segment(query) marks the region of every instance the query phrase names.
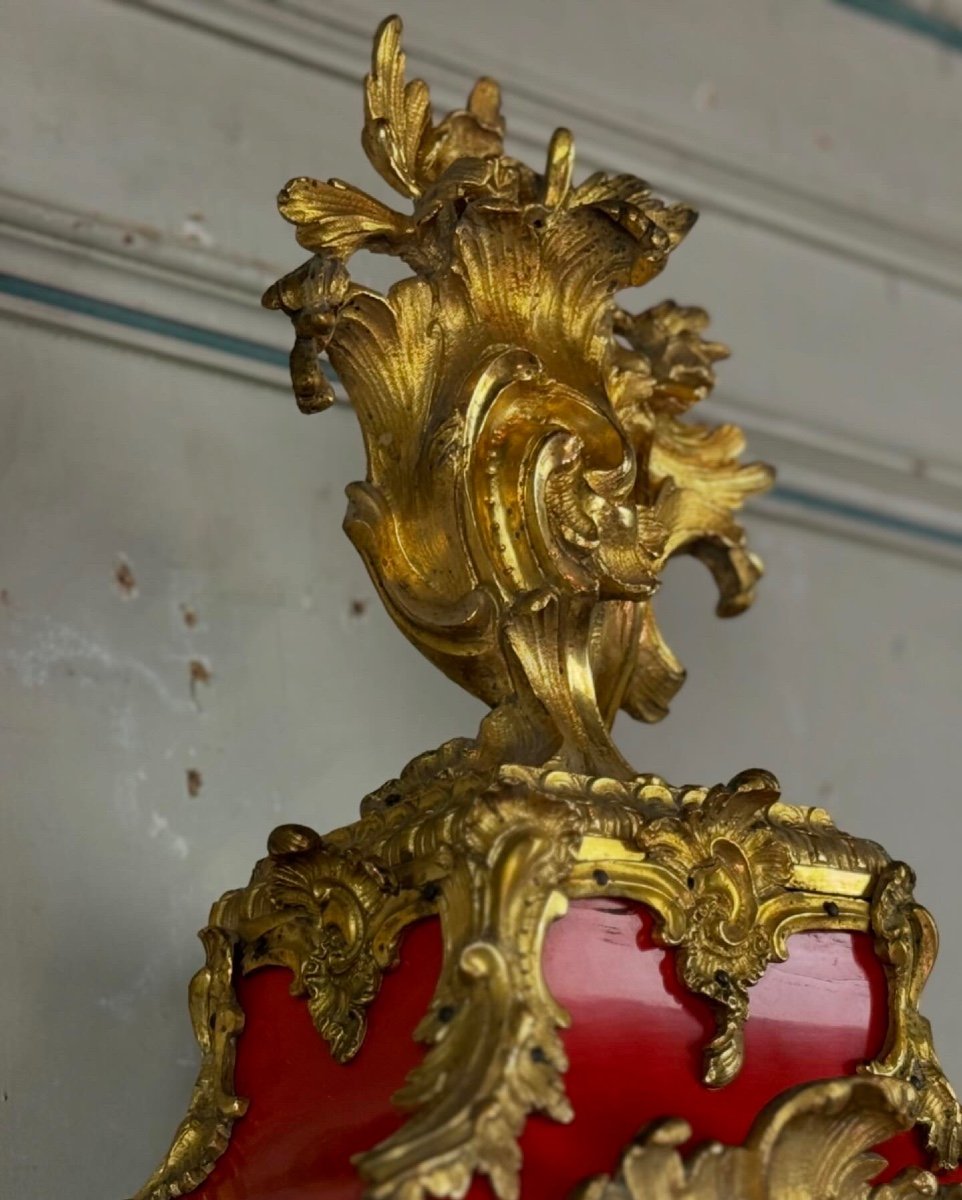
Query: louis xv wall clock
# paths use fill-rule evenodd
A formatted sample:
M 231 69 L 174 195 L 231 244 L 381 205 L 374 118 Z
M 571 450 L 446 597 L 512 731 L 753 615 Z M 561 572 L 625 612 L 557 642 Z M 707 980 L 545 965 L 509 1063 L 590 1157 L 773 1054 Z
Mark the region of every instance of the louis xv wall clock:
M 722 617 L 747 609 L 761 572 L 734 514 L 772 479 L 764 464 L 740 464 L 741 431 L 692 422 L 688 410 L 708 396 L 724 346 L 705 338 L 706 313 L 667 302 L 633 313 L 616 296 L 657 276 L 696 220 L 691 208 L 662 202 L 636 177 L 598 174 L 576 183 L 572 135 L 558 129 L 539 172 L 505 154 L 498 85 L 480 79 L 463 108 L 435 124 L 425 83 L 406 80 L 398 19 L 379 29 L 365 93 L 363 145 L 372 166 L 407 201 L 403 213 L 338 180 L 292 179 L 280 193 L 280 209 L 311 258 L 268 290 L 263 303 L 290 316 L 295 332 L 290 371 L 299 408 L 317 413 L 335 400 L 319 358 L 325 354 L 357 415 L 367 454 L 367 480 L 350 485 L 345 525 L 396 625 L 441 671 L 490 706 L 478 733 L 422 755 L 362 803 L 358 822 L 325 835 L 292 824 L 275 829 L 248 885 L 219 899 L 201 935 L 208 959 L 190 986 L 190 1009 L 203 1060 L 189 1108 L 166 1156 L 136 1200 L 192 1195 L 207 1200 L 420 1200 L 427 1196 L 605 1200 L 958 1196 L 961 1113 L 917 1004 L 936 952 L 935 924 L 913 898 L 913 873 L 871 841 L 841 833 L 824 810 L 782 800 L 774 777 L 750 769 L 723 786 L 678 788 L 625 762 L 609 735 L 619 709 L 650 723 L 664 717 L 685 673 L 658 630 L 653 602 L 667 560 L 694 554 L 714 576 Z M 359 248 L 398 257 L 410 273 L 383 295 L 352 279 L 347 264 Z

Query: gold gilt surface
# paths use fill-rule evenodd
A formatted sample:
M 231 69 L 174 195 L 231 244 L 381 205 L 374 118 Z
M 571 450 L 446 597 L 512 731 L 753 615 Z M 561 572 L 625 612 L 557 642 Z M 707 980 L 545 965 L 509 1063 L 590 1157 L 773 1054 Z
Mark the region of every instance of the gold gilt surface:
M 541 174 L 503 152 L 499 88 L 486 78 L 476 85 L 465 108 L 434 125 L 425 83 L 405 80 L 399 20 L 381 25 L 365 87 L 364 146 L 374 167 L 412 206 L 402 215 L 341 180 L 292 179 L 280 194 L 279 208 L 312 258 L 268 290 L 264 302 L 290 315 L 297 336 L 290 363 L 298 404 L 309 413 L 328 407 L 335 394 L 317 359 L 325 353 L 357 414 L 367 454 L 368 478 L 351 486 L 345 526 L 392 616 L 404 633 L 447 674 L 493 707 L 480 742 L 490 760 L 544 762 L 555 754 L 571 769 L 623 779 L 636 774 L 611 743 L 609 726 L 620 707 L 648 722 L 661 719 L 685 674 L 659 633 L 651 602 L 668 559 L 685 552 L 705 561 L 719 586 L 718 613 L 732 616 L 750 605 L 761 568 L 733 515 L 747 497 L 770 486 L 770 468 L 738 464 L 744 437 L 733 425 L 710 428 L 684 419 L 689 409 L 709 394 L 725 346 L 705 339 L 706 312 L 667 301 L 634 315 L 617 305 L 615 294 L 657 277 L 696 219 L 690 207 L 666 204 L 633 176 L 597 174 L 575 184 L 573 139 L 565 129 L 554 133 Z M 361 248 L 400 258 L 413 272 L 382 295 L 350 278 L 347 262 Z
M 826 1081 L 797 1088 L 776 1099 L 757 1119 L 744 1147 L 727 1147 L 714 1143 L 701 1147 L 685 1161 L 677 1150 L 691 1135 L 683 1120 L 668 1119 L 644 1131 L 636 1143 L 626 1151 L 616 1175 L 596 1177 L 578 1189 L 572 1200 L 901 1200 L 937 1196 L 947 1200 L 962 1196 L 962 1185 L 941 1187 L 931 1173 L 908 1168 L 887 1184 L 872 1184 L 884 1162 L 870 1148 L 910 1126 L 917 1098 L 910 1086 L 890 1080 L 851 1079 Z
M 348 1063 L 364 1041 L 367 1013 L 409 923 L 438 915 L 445 955 L 434 998 L 415 1034 L 427 1051 L 395 1100 L 409 1115 L 401 1129 L 356 1162 L 373 1200 L 463 1196 L 476 1172 L 487 1176 L 499 1200 L 518 1197 L 519 1137 L 530 1113 L 570 1121 L 561 1031 L 570 1019 L 547 990 L 540 963 L 545 933 L 573 898 L 613 894 L 642 902 L 654 912 L 659 941 L 676 949 L 680 980 L 714 1005 L 717 1029 L 704 1050 L 704 1083 L 724 1088 L 741 1070 L 751 988 L 803 930 L 871 931 L 888 980 L 888 1032 L 880 1054 L 851 1077 L 788 1093 L 760 1117 L 746 1145 L 679 1156 L 688 1128 L 677 1118 L 645 1133 L 613 1175 L 584 1184 L 582 1200 L 732 1197 L 896 1197 L 934 1194 L 934 1178 L 918 1172 L 877 1188 L 869 1149 L 897 1129 L 920 1123 L 939 1166 L 958 1161 L 962 1120 L 917 1001 L 936 954 L 936 926 L 912 896 L 913 874 L 873 843 L 841 833 L 824 810 L 785 803 L 771 774 L 746 771 L 725 786 L 677 788 L 632 768 L 613 745 L 609 730 L 620 708 L 647 722 L 663 717 L 685 674 L 658 630 L 652 602 L 667 560 L 682 552 L 702 559 L 718 584 L 720 616 L 745 610 L 762 570 L 734 516 L 744 499 L 770 485 L 769 467 L 740 464 L 741 431 L 691 422 L 688 410 L 709 394 L 724 347 L 705 338 L 706 313 L 668 301 L 631 313 L 615 297 L 656 277 L 696 220 L 692 209 L 657 199 L 646 184 L 626 174 L 574 180 L 572 135 L 557 130 L 540 173 L 505 154 L 498 85 L 480 79 L 464 108 L 435 123 L 425 83 L 406 80 L 397 18 L 380 27 L 365 88 L 364 148 L 374 168 L 409 204 L 402 214 L 340 180 L 293 179 L 281 192 L 279 206 L 312 258 L 268 290 L 263 302 L 288 314 L 296 332 L 290 367 L 298 405 L 308 413 L 330 406 L 335 393 L 319 362 L 326 355 L 357 414 L 367 453 L 367 480 L 351 485 L 345 525 L 396 624 L 434 664 L 490 706 L 478 734 L 423 755 L 363 802 L 360 821 L 322 837 L 304 826 L 280 826 L 248 885 L 216 903 L 203 937 L 209 959 L 192 984 L 191 1012 L 204 1059 L 189 1111 L 168 1154 L 136 1200 L 161 1200 L 191 1192 L 214 1167 L 246 1102 L 233 1093 L 233 1051 L 244 1020 L 232 988 L 236 972 L 283 964 L 337 1061 Z M 361 248 L 399 257 L 411 272 L 383 296 L 351 278 L 347 261 Z

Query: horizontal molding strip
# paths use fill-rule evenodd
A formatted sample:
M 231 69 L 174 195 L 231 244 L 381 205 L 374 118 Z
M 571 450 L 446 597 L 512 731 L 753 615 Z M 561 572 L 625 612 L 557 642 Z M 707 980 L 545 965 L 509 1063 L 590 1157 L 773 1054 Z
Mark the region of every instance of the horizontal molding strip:
M 112 338 L 115 330 L 145 337 L 149 348 L 176 354 L 178 345 L 210 355 L 214 369 L 223 369 L 226 360 L 254 366 L 254 379 L 288 390 L 287 354 L 278 348 L 250 338 L 230 335 L 215 329 L 9 273 L 0 273 L 0 297 L 11 302 L 0 306 L 11 316 L 70 325 L 73 317 L 83 321 L 79 332 Z M 872 541 L 879 541 L 907 551 L 948 559 L 962 566 L 962 511 L 948 505 L 931 519 L 912 513 L 920 505 L 910 497 L 902 502 L 902 512 L 839 493 L 839 474 L 844 480 L 852 474 L 851 460 L 837 455 L 836 471 L 815 477 L 809 468 L 807 484 L 804 466 L 786 464 L 787 478 L 778 483 L 771 494 L 755 502 L 752 510 L 780 520 L 787 519 Z M 781 462 L 778 440 L 762 433 L 763 446 L 754 449 Z M 892 491 L 882 483 L 874 493 L 878 498 Z M 881 469 L 886 478 L 901 474 L 891 469 Z M 336 384 L 336 380 L 326 363 L 325 369 Z
M 766 502 L 790 505 L 795 505 L 815 513 L 822 513 L 831 517 L 874 526 L 883 531 L 912 538 L 921 538 L 962 552 L 962 531 L 939 527 L 924 521 L 877 510 L 855 503 L 817 494 L 783 483 L 777 483 Z
M 674 138 L 664 130 L 611 114 L 601 119 L 563 93 L 551 93 L 545 84 L 511 80 L 510 132 L 513 139 L 540 157 L 544 154 L 549 132 L 559 123 L 570 125 L 576 133 L 580 163 L 588 170 L 604 169 L 636 172 L 640 160 L 657 187 L 695 204 L 702 212 L 720 212 L 733 219 L 827 251 L 835 256 L 909 279 L 954 296 L 962 296 L 962 245 L 952 238 L 941 238 L 851 206 L 804 186 L 802 179 L 786 181 L 784 163 L 777 176 L 758 161 L 735 162 Z M 294 4 L 258 0 L 113 0 L 222 38 L 255 51 L 343 80 L 356 88 L 369 67 L 372 29 L 367 12 L 306 13 Z M 460 107 L 472 78 L 459 63 L 421 44 L 415 27 L 407 31 L 408 50 L 430 66 L 432 95 L 439 108 Z
M 34 280 L 0 272 L 0 293 L 82 316 L 119 325 L 126 328 L 182 342 L 253 362 L 288 369 L 288 354 L 267 344 L 80 293 Z

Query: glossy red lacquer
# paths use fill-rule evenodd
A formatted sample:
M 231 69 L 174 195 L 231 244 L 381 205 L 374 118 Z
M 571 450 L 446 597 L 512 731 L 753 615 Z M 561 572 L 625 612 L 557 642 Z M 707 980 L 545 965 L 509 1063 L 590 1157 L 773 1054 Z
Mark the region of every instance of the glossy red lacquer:
M 646 1122 L 665 1115 L 683 1116 L 693 1128 L 694 1140 L 743 1141 L 757 1113 L 778 1093 L 795 1084 L 851 1072 L 857 1062 L 877 1052 L 884 1030 L 886 988 L 869 936 L 814 932 L 791 938 L 788 962 L 773 965 L 752 991 L 744 1067 L 735 1082 L 716 1092 L 699 1083 L 701 1050 L 714 1028 L 708 1003 L 689 994 L 677 981 L 672 953 L 653 945 L 649 913 L 632 903 L 605 899 L 579 901 L 549 930 L 544 968 L 551 991 L 571 1015 L 572 1025 L 563 1035 L 570 1063 L 565 1082 L 576 1116 L 566 1127 L 535 1115 L 523 1131 L 522 1200 L 561 1200 L 586 1176 L 613 1169 L 622 1149 Z M 389 1099 L 424 1053 L 410 1034 L 428 1007 L 441 962 L 439 922 L 428 919 L 407 931 L 398 968 L 388 974 L 371 1009 L 368 1033 L 358 1057 L 346 1067 L 335 1063 L 311 1023 L 305 1001 L 289 996 L 289 972 L 267 967 L 239 983 L 238 993 L 248 1021 L 237 1048 L 237 1091 L 251 1100 L 248 1114 L 236 1123 L 229 1147 L 196 1196 L 212 1200 L 359 1200 L 362 1188 L 349 1159 L 397 1129 L 402 1121 Z M 904 1135 L 886 1147 L 893 1167 L 925 1162 L 915 1135 Z M 475 1180 L 469 1200 L 492 1196 L 485 1179 Z

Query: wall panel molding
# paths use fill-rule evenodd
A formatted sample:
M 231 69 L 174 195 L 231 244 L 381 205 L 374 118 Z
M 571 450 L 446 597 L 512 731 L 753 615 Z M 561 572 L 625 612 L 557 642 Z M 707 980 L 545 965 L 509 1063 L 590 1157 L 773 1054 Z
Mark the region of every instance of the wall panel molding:
M 847 259 L 962 298 L 962 244 L 908 213 L 903 223 L 888 220 L 862 206 L 855 207 L 807 183 L 805 175 L 783 160 L 766 162 L 763 156 L 723 156 L 665 129 L 607 112 L 602 117 L 576 101 L 562 83 L 554 88 L 528 76 L 510 79 L 510 135 L 524 150 L 543 155 L 547 131 L 562 123 L 576 130 L 579 160 L 582 168 L 637 171 L 640 162 L 658 188 L 691 201 L 703 212 L 714 212 L 828 251 L 837 258 Z M 293 0 L 146 0 L 114 0 L 237 43 L 300 67 L 343 79 L 356 87 L 369 67 L 373 14 L 363 5 L 312 5 L 310 13 Z M 410 21 L 405 37 L 410 54 L 430 67 L 432 94 L 439 109 L 459 107 L 476 73 L 431 45 L 429 31 Z
M 6 270 L 0 274 L 0 319 L 35 322 L 58 332 L 112 342 L 205 368 L 254 380 L 285 396 L 289 391 L 286 363 L 289 341 L 287 325 L 262 311 L 257 298 L 271 276 L 264 265 L 235 259 L 200 246 L 156 238 L 139 228 L 0 192 L 0 250 Z M 779 483 L 772 494 L 753 503 L 753 510 L 774 519 L 819 528 L 834 536 L 850 536 L 962 565 L 962 479 L 922 477 L 913 456 L 757 409 L 723 390 L 706 407 L 706 418 L 735 421 L 746 430 L 752 453 L 779 466 Z

